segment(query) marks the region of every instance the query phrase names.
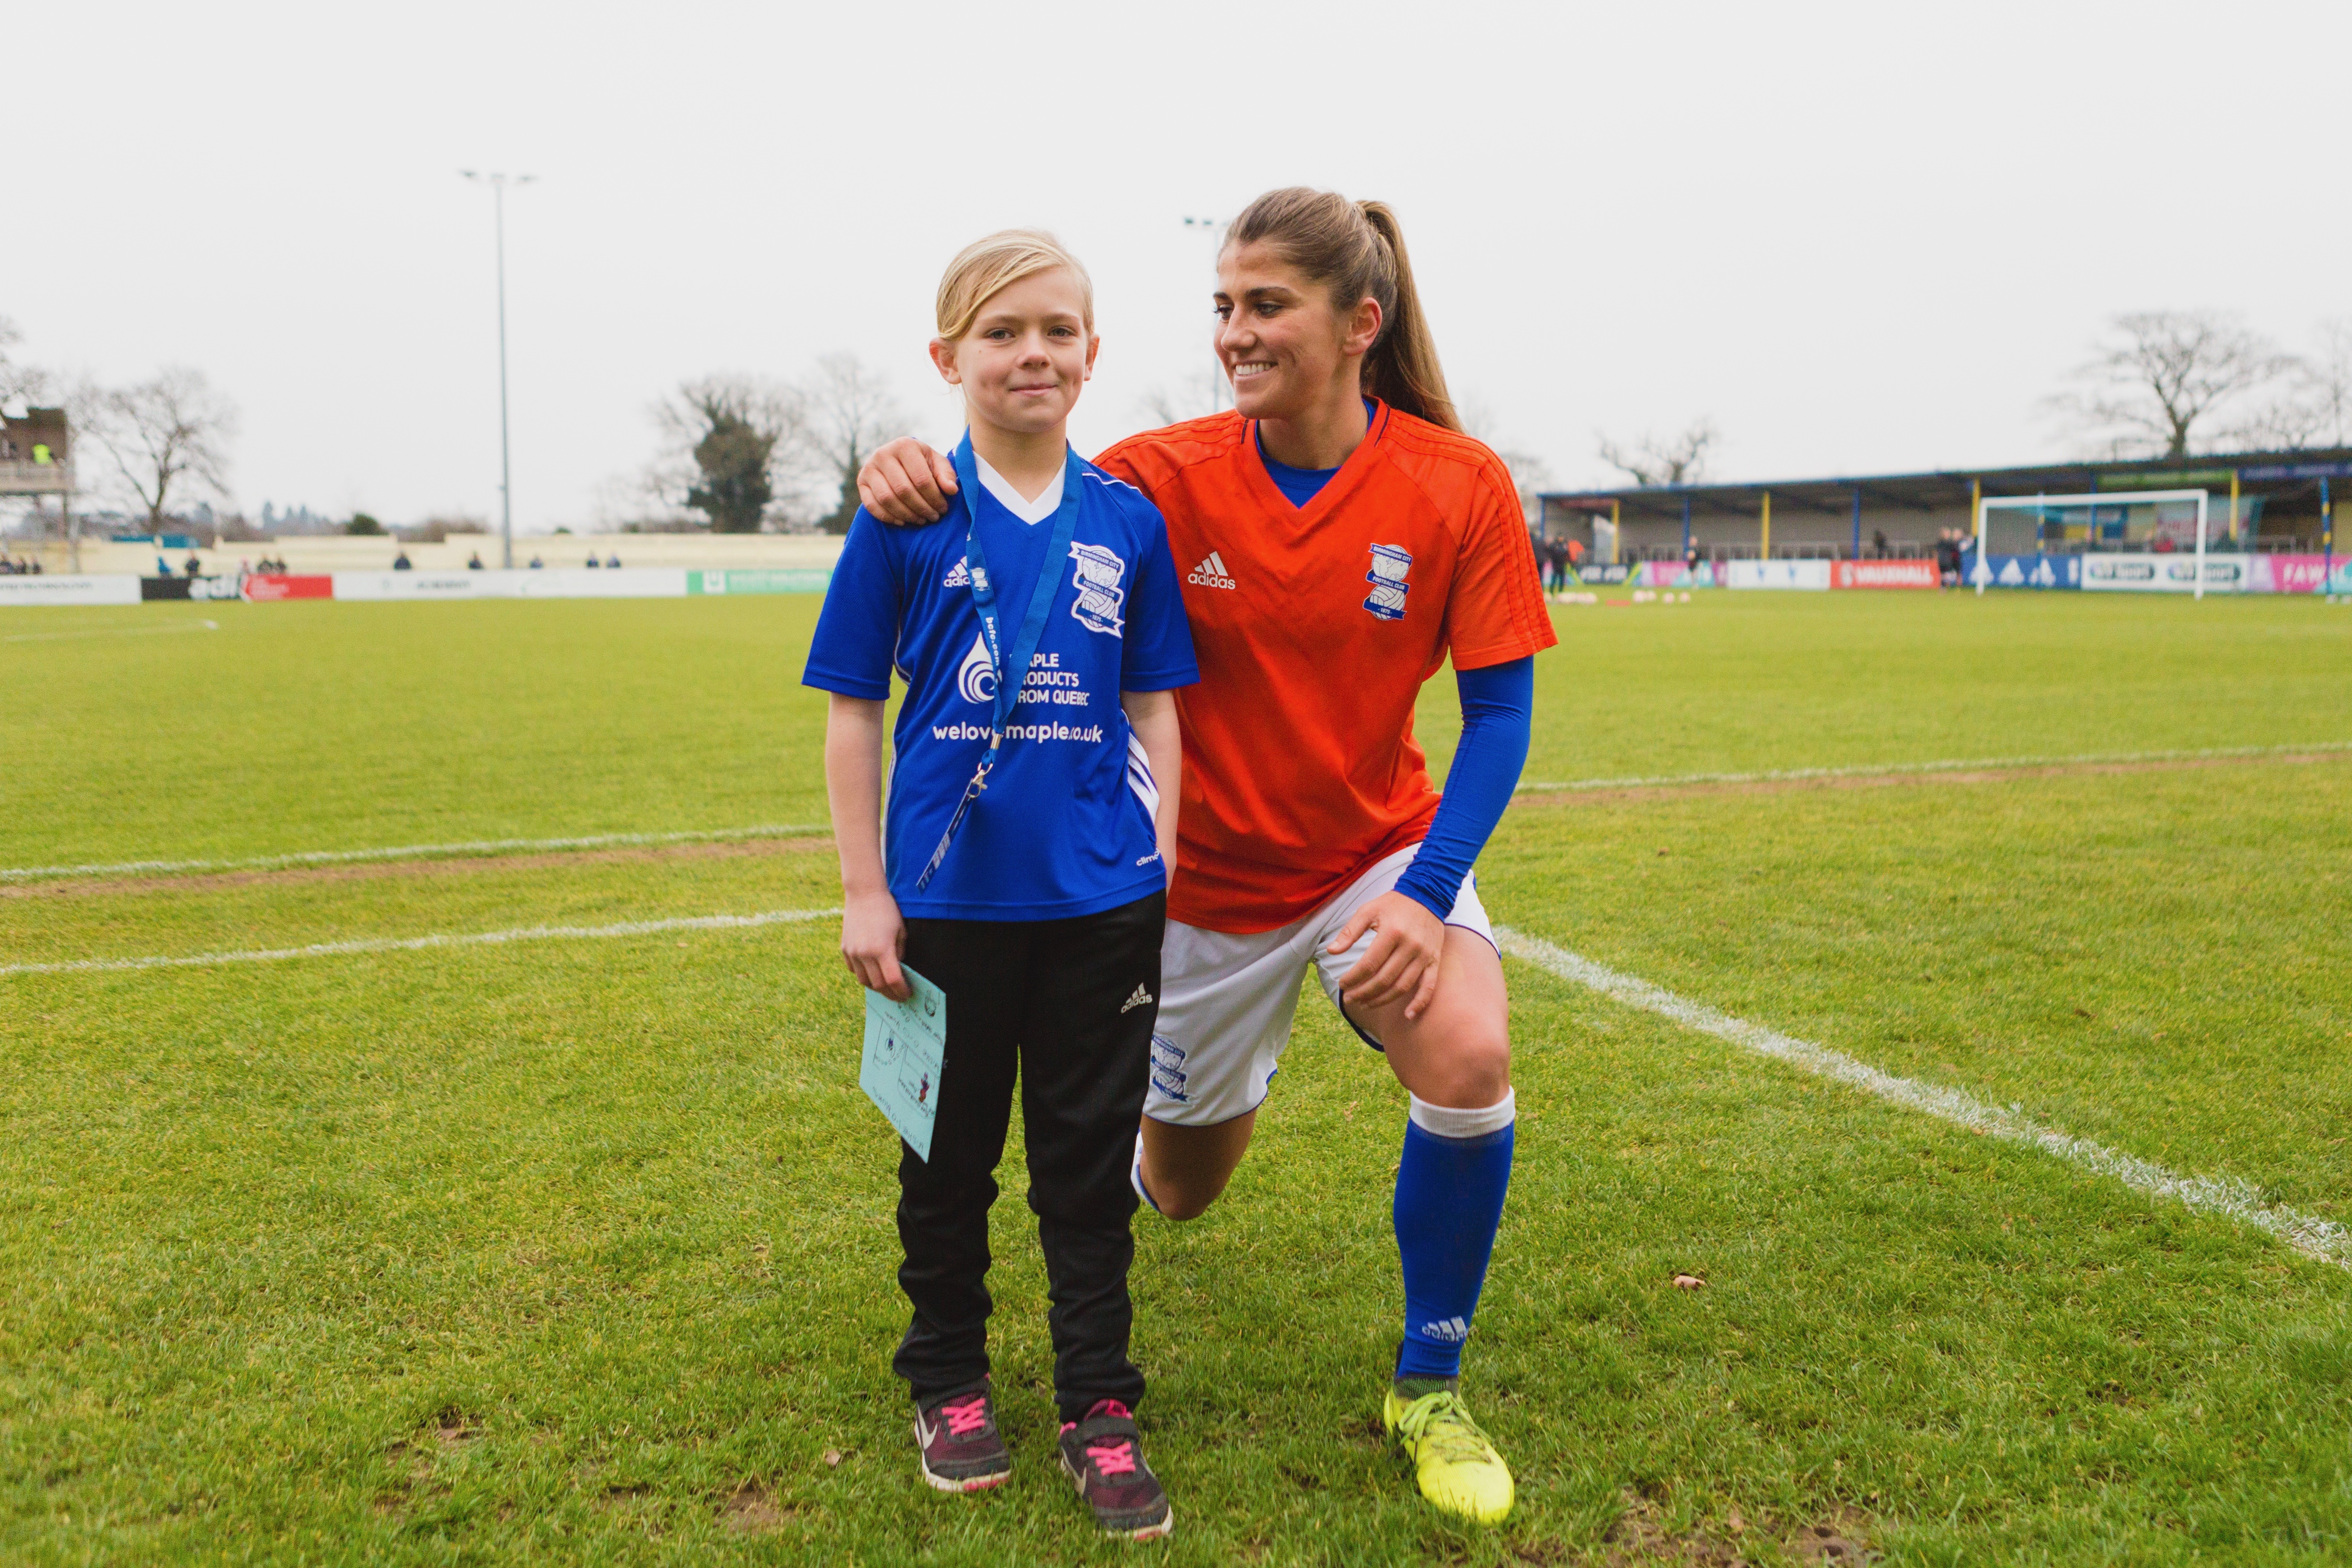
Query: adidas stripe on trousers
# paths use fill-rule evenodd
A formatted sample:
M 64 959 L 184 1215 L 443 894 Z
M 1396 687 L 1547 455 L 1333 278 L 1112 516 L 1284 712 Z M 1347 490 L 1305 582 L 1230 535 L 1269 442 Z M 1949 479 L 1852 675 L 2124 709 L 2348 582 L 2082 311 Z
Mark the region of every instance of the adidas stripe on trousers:
M 1056 1402 L 1066 1422 L 1105 1397 L 1139 1404 L 1145 1381 L 1129 1356 L 1134 1195 L 1128 1178 L 1144 1098 L 1158 994 L 1166 895 L 1155 894 L 1099 914 L 1036 922 L 908 919 L 904 962 L 940 986 L 947 996 L 948 1029 L 929 1162 L 901 1143 L 898 1223 L 905 1258 L 898 1275 L 913 1315 L 892 1364 L 920 1404 L 976 1384 L 988 1375 L 988 1222 L 1017 1078 L 1024 1118 L 1029 1190 L 1048 1275 Z

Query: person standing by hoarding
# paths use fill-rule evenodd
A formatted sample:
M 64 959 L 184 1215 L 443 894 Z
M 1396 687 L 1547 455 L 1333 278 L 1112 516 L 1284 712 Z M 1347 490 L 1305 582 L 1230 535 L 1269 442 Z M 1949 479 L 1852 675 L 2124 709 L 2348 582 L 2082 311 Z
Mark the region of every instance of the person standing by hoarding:
M 1312 970 L 1346 1020 L 1387 1059 L 1410 1095 L 1392 1209 L 1404 1286 L 1403 1335 L 1382 1406 L 1383 1426 L 1412 1460 L 1423 1496 L 1444 1511 L 1481 1522 L 1501 1519 L 1514 1500 L 1510 1471 L 1462 1399 L 1458 1374 L 1507 1191 L 1515 1125 L 1504 974 L 1470 868 L 1509 800 L 1529 745 L 1534 655 L 1555 642 L 1515 484 L 1496 454 L 1459 430 L 1394 215 L 1384 205 L 1295 187 L 1258 197 L 1231 226 L 1217 264 L 1215 348 L 1234 392 L 1234 411 L 1129 437 L 1097 460 L 1160 504 L 1177 549 L 1203 679 L 1181 695 L 1186 777 L 1150 1100 L 1136 1150 L 1136 1191 L 1169 1218 L 1192 1218 L 1220 1196 L 1244 1152 L 1291 1028 L 1303 971 Z M 903 438 L 870 458 L 858 482 L 874 515 L 908 523 L 940 516 L 958 481 L 939 453 Z M 1444 796 L 1433 791 L 1411 722 L 1420 686 L 1451 657 L 1465 723 Z

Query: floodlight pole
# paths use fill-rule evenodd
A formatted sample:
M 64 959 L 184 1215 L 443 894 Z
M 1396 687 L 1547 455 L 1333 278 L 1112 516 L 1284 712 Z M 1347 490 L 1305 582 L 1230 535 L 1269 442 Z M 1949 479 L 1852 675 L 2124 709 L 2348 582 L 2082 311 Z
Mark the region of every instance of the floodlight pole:
M 488 184 L 493 191 L 497 288 L 501 456 L 501 534 L 502 569 L 513 570 L 507 347 L 503 263 L 503 191 L 509 183 L 519 185 L 532 182 L 533 175 L 510 176 L 499 171 L 486 176 L 472 171 L 460 171 L 469 180 Z

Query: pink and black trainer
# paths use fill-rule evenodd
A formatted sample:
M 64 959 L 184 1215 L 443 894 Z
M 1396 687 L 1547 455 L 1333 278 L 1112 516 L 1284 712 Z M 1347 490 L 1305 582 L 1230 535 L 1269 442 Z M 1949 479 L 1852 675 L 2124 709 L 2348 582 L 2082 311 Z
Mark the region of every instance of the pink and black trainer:
M 1168 1536 L 1172 1531 L 1172 1511 L 1164 1489 L 1140 1456 L 1139 1430 L 1127 1406 L 1116 1400 L 1097 1401 L 1081 1421 L 1063 1425 L 1060 1434 L 1061 1464 L 1104 1531 L 1139 1540 Z
M 1011 1457 L 997 1427 L 990 1387 L 984 1383 L 919 1405 L 914 1428 L 923 1478 L 935 1489 L 953 1493 L 969 1493 L 994 1488 L 1011 1479 Z

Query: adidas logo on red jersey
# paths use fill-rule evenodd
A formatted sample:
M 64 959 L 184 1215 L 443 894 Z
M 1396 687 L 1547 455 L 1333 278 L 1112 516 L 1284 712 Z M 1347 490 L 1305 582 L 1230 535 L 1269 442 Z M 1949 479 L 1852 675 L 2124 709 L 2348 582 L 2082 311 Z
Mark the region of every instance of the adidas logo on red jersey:
M 1228 573 L 1219 552 L 1213 551 L 1212 554 L 1197 564 L 1186 577 L 1186 582 L 1200 586 L 1234 591 L 1239 585 Z

